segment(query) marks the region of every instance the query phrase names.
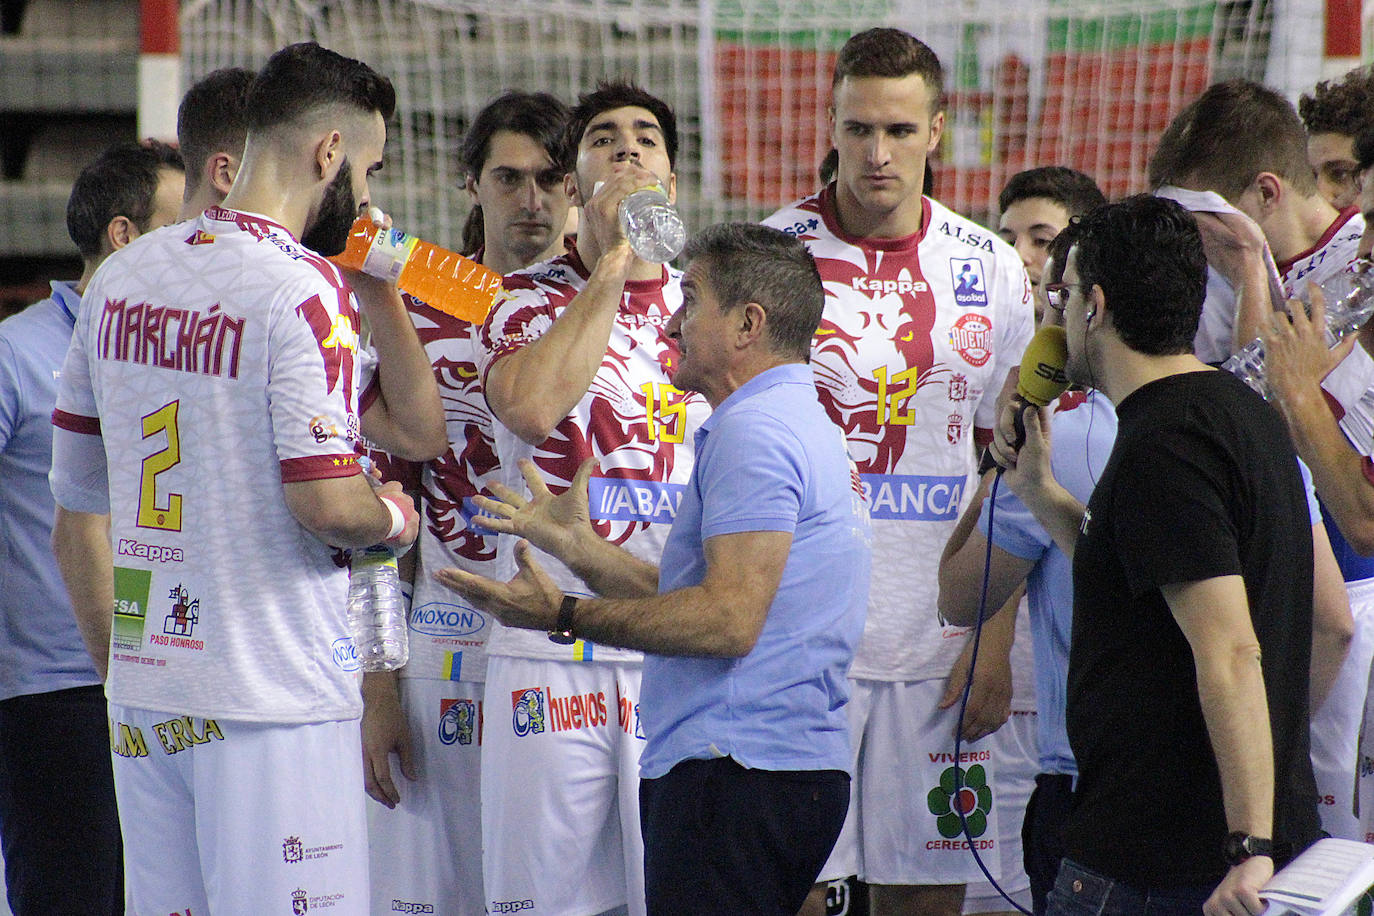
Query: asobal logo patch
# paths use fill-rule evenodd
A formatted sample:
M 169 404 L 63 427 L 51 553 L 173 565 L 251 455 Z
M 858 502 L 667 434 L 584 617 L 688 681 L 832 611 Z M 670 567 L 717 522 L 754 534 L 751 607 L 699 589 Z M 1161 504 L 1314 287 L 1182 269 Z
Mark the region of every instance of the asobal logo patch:
M 928 810 L 937 818 L 937 829 L 942 836 L 950 840 L 963 832 L 959 814 L 964 813 L 971 837 L 978 838 L 986 832 L 988 825 L 987 818 L 992 806 L 993 794 L 987 783 L 985 769 L 981 764 L 974 764 L 966 770 L 953 765 L 945 769 L 940 776 L 939 785 L 931 789 L 927 797 Z
M 127 651 L 139 651 L 141 647 L 151 584 L 151 570 L 123 568 L 115 566 L 114 571 L 114 591 L 115 603 L 112 633 L 112 644 L 114 648 Z

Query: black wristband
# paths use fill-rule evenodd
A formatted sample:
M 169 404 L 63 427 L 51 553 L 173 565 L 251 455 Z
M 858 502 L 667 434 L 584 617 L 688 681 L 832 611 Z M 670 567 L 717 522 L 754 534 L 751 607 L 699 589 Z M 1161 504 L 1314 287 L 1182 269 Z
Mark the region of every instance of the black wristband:
M 569 645 L 575 642 L 577 638 L 573 632 L 573 617 L 579 597 L 574 595 L 565 594 L 561 602 L 556 623 L 553 629 L 549 631 L 548 637 L 551 642 L 561 645 Z

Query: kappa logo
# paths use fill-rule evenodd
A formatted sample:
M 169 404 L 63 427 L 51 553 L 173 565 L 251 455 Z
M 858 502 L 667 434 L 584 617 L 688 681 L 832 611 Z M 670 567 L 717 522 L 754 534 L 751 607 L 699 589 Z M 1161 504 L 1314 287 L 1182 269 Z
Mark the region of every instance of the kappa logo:
M 865 276 L 851 278 L 851 287 L 858 291 L 874 293 L 880 295 L 886 295 L 895 294 L 901 296 L 927 292 L 929 288 L 927 283 L 923 280 L 901 279 L 879 279 Z
M 182 548 L 176 547 L 166 547 L 159 545 L 140 542 L 136 540 L 127 538 L 120 538 L 117 547 L 117 551 L 120 555 L 131 556 L 159 563 L 180 563 L 184 561 L 184 552 Z
M 438 729 L 438 737 L 443 745 L 472 745 L 477 731 L 479 712 L 476 702 L 469 699 L 440 700 L 441 713 Z
M 301 839 L 297 836 L 292 836 L 285 839 L 282 844 L 284 862 L 288 864 L 298 863 L 303 861 L 304 848 Z
M 955 299 L 958 305 L 965 308 L 986 307 L 988 303 L 986 283 L 981 260 L 977 258 L 968 259 L 949 259 Z
M 949 330 L 949 340 L 951 347 L 962 356 L 964 360 L 974 367 L 980 367 L 986 364 L 990 358 L 992 349 L 991 322 L 986 316 L 978 313 L 962 315 Z
M 537 687 L 512 691 L 512 702 L 513 708 L 512 725 L 515 736 L 520 737 L 546 732 L 546 719 L 545 698 L 542 690 Z
M 492 913 L 513 913 L 525 910 L 530 910 L 534 909 L 534 902 L 531 898 L 521 900 L 497 901 L 492 901 Z

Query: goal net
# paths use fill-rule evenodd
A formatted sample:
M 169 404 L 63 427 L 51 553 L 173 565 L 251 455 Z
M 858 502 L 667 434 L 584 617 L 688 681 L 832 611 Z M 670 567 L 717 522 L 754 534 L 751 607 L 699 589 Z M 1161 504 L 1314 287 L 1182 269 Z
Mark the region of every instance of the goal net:
M 1068 164 L 1094 176 L 1111 198 L 1144 189 L 1146 161 L 1159 134 L 1183 104 L 1214 80 L 1240 76 L 1261 79 L 1271 71 L 1272 3 L 1256 0 L 711 0 L 186 0 L 181 16 L 185 84 L 220 66 L 257 66 L 286 42 L 310 39 L 368 62 L 394 80 L 399 108 L 373 194 L 401 226 L 439 243 L 456 245 L 468 206 L 455 153 L 472 116 L 490 99 L 505 89 L 546 90 L 571 102 L 602 77 L 630 77 L 674 107 L 682 136 L 677 166 L 679 203 L 691 228 L 726 219 L 754 219 L 819 187 L 817 168 L 830 147 L 826 114 L 834 56 L 850 33 L 878 24 L 905 28 L 931 45 L 946 66 L 949 100 L 946 135 L 935 158 L 935 196 L 958 211 L 985 219 L 995 212 L 997 191 L 1014 172 L 1037 165 Z

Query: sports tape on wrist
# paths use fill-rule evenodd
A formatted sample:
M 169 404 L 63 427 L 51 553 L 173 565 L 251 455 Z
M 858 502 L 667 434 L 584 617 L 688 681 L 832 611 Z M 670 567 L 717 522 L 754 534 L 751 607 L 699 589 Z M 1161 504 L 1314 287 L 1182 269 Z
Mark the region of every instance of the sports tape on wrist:
M 390 529 L 383 540 L 392 540 L 403 532 L 405 528 L 405 517 L 403 511 L 396 501 L 389 497 L 383 496 L 381 499 L 387 507 L 391 515 L 392 524 Z

